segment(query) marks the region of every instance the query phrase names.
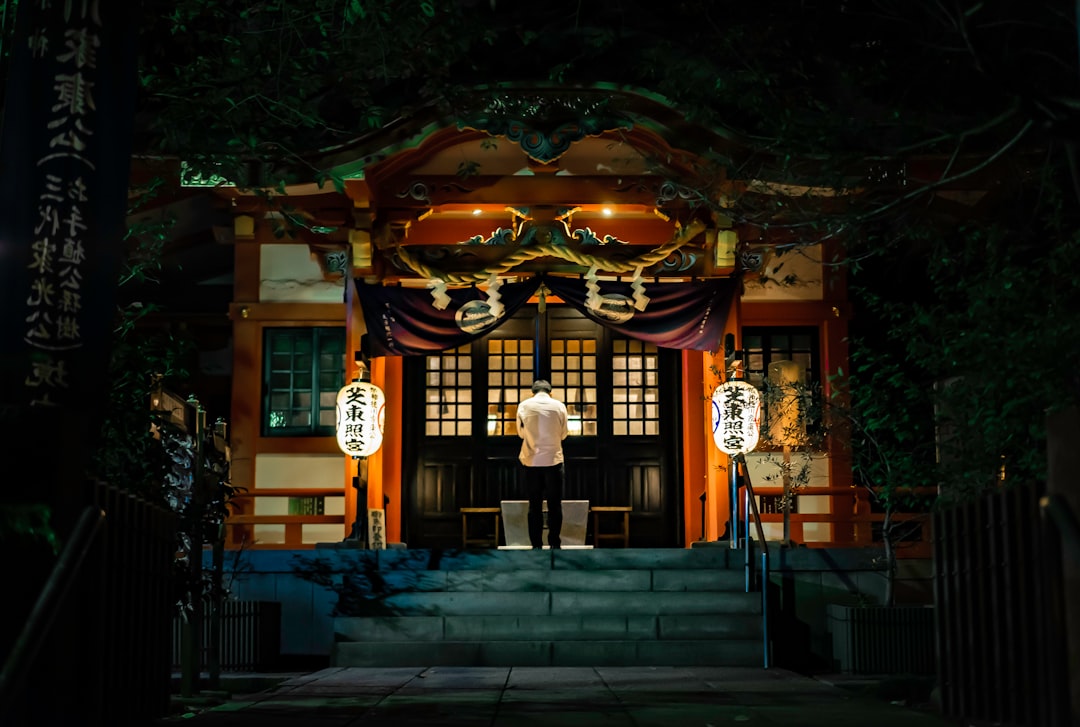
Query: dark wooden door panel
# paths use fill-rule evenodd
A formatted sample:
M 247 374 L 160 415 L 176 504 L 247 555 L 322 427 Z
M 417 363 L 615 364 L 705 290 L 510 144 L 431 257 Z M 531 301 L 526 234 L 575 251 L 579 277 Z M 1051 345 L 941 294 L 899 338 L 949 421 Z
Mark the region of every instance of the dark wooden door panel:
M 417 473 L 416 500 L 410 512 L 406 542 L 412 545 L 416 540 L 413 534 L 424 533 L 421 542 L 427 541 L 449 545 L 460 542 L 459 494 L 468 491 L 474 469 L 471 460 L 447 461 L 430 460 L 423 462 Z
M 661 468 L 655 461 L 645 462 L 627 462 L 626 470 L 631 504 L 635 511 L 646 513 L 662 512 L 665 508 L 661 483 Z
M 524 398 L 533 375 L 551 378 L 553 348 L 568 354 L 567 346 L 552 341 L 595 342 L 595 400 L 598 417 L 592 432 L 569 437 L 564 443 L 566 462 L 565 499 L 584 499 L 595 505 L 629 505 L 634 508 L 631 517 L 631 545 L 639 547 L 678 547 L 681 482 L 678 433 L 679 369 L 677 352 L 660 350 L 660 431 L 646 436 L 615 435 L 609 414 L 612 395 L 612 337 L 606 330 L 568 308 L 550 306 L 544 315 L 528 308 L 488 337 L 471 345 L 471 389 L 467 393 L 475 407 L 470 431 L 459 436 L 427 436 L 425 380 L 425 357 L 407 357 L 405 364 L 405 429 L 404 506 L 407 513 L 405 538 L 410 547 L 459 547 L 461 542 L 460 507 L 498 506 L 503 499 L 525 499 L 521 467 L 517 459 L 522 441 L 510 430 L 492 429 L 496 434 L 490 437 L 488 419 L 493 410 L 488 388 L 489 381 L 506 381 L 506 375 L 488 374 L 489 339 L 534 339 L 535 371 L 518 374 Z
M 503 499 L 524 499 L 524 487 L 519 478 L 519 465 L 516 455 L 512 457 L 500 456 L 489 456 L 481 465 L 485 474 L 484 478 L 485 484 L 483 491 L 475 493 L 475 506 L 498 506 Z
M 439 461 L 437 462 L 425 462 L 421 470 L 418 497 L 419 511 L 425 515 L 439 513 L 452 512 L 460 508 L 457 503 L 458 492 L 467 491 L 472 473 L 472 464 L 468 461 Z
M 596 457 L 569 457 L 565 465 L 566 483 L 564 491 L 564 499 L 588 500 L 592 504 L 599 504 L 603 496 L 604 484 L 604 475 Z

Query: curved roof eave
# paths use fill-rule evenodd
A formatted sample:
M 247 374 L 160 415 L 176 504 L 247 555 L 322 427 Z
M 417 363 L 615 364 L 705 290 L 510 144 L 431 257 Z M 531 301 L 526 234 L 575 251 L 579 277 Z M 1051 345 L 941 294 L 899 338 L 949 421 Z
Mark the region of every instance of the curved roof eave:
M 696 153 L 703 153 L 723 148 L 729 151 L 744 147 L 746 142 L 725 129 L 706 126 L 690 121 L 663 96 L 647 89 L 614 83 L 595 83 L 587 85 L 561 85 L 546 83 L 520 83 L 500 82 L 474 87 L 474 101 L 455 104 L 458 109 L 484 109 L 483 101 L 493 94 L 509 94 L 514 95 L 541 94 L 553 96 L 578 93 L 605 97 L 615 101 L 619 112 L 637 127 L 653 132 L 673 147 Z M 332 175 L 344 178 L 363 178 L 364 170 L 401 152 L 416 148 L 433 133 L 441 129 L 459 126 L 464 122 L 462 114 L 438 110 L 436 104 L 431 103 L 408 116 L 400 117 L 362 137 L 318 152 L 312 160 L 315 165 Z

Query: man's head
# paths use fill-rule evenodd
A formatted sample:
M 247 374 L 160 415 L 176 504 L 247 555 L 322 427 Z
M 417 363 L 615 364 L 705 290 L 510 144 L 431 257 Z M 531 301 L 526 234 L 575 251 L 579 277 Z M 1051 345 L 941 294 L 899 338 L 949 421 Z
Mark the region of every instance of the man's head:
M 550 393 L 552 389 L 551 385 L 547 380 L 539 379 L 533 382 L 531 390 L 534 394 L 542 392 L 545 393 Z

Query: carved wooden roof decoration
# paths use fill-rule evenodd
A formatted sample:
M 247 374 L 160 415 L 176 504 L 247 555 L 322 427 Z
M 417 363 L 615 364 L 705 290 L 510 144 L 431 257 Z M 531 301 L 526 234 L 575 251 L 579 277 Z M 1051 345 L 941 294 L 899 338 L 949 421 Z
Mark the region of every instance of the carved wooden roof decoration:
M 511 276 L 539 271 L 582 275 L 591 269 L 608 274 L 683 279 L 730 276 L 736 270 L 737 246 L 743 235 L 723 213 L 723 202 L 748 191 L 747 182 L 727 180 L 713 164 L 710 179 L 696 153 L 676 145 L 701 133 L 664 105 L 623 91 L 495 92 L 463 111 L 456 121 L 426 128 L 407 139 L 396 129 L 394 151 L 358 151 L 355 163 L 338 154 L 341 168 L 363 169 L 345 180 L 345 195 L 315 189 L 289 190 L 287 218 L 300 223 L 290 237 L 317 244 L 352 246 L 354 275 L 389 283 L 436 278 L 458 284 L 480 281 L 493 274 Z M 256 215 L 261 202 L 247 197 L 232 200 L 235 212 L 248 208 Z M 759 244 L 768 244 L 771 233 L 766 230 L 747 230 Z M 731 152 L 731 141 L 713 136 L 711 148 Z M 259 240 L 272 241 L 264 231 Z

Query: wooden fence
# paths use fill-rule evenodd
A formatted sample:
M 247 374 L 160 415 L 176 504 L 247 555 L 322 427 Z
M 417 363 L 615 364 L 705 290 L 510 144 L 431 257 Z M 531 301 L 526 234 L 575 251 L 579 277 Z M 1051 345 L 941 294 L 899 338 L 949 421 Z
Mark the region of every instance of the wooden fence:
M 1063 727 L 1070 724 L 1066 687 L 1067 667 L 1064 649 L 1064 624 L 1060 546 L 1040 521 L 1039 487 L 1020 486 L 1003 489 L 973 501 L 940 509 L 934 515 L 935 587 L 940 681 L 944 714 L 972 725 L 1007 725 L 1031 727 Z
M 92 572 L 98 580 L 101 606 L 100 614 L 101 646 L 98 665 L 86 664 L 86 674 L 101 674 L 101 710 L 104 724 L 115 724 L 167 714 L 170 700 L 169 627 L 174 610 L 172 570 L 176 549 L 176 528 L 174 514 L 116 487 L 99 484 L 94 488 L 93 501 L 106 512 L 106 525 Z M 93 625 L 86 624 L 87 631 L 93 631 Z
M 176 551 L 176 528 L 173 513 L 119 488 L 97 483 L 86 486 L 81 504 L 82 514 L 74 533 L 61 533 L 63 548 L 56 564 L 42 564 L 53 569 L 36 598 L 31 615 L 25 620 L 19 643 L 28 645 L 21 653 L 20 667 L 13 675 L 21 686 L 0 724 L 77 724 L 92 727 L 147 723 L 168 714 L 171 688 L 169 629 L 174 607 L 172 569 Z
M 220 640 L 217 645 L 218 651 L 218 665 L 222 671 L 272 671 L 277 668 L 280 654 L 281 602 L 273 601 L 225 601 L 221 604 L 220 625 Z M 200 672 L 210 670 L 209 653 L 214 646 L 212 636 L 213 620 L 215 616 L 212 603 L 205 601 L 202 609 L 203 621 L 201 630 Z M 182 624 L 179 616 L 173 620 L 172 637 L 172 665 L 175 670 L 181 669 L 182 641 Z

